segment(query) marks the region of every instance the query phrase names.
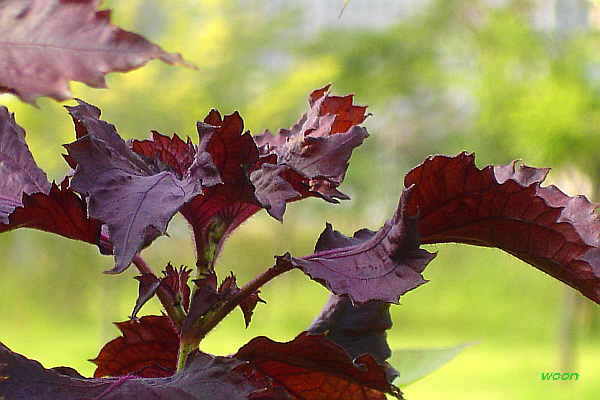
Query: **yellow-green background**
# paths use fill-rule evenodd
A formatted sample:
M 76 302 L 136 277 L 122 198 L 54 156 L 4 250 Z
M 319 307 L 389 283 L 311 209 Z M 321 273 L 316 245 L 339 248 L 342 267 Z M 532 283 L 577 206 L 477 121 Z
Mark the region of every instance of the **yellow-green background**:
M 462 150 L 476 151 L 478 164 L 507 163 L 516 157 L 535 166 L 557 166 L 549 178 L 574 194 L 581 190 L 593 198 L 597 192 L 600 98 L 596 76 L 598 35 L 594 29 L 562 33 L 540 31 L 529 23 L 530 2 L 509 2 L 505 7 L 491 8 L 483 1 L 444 0 L 434 3 L 421 14 L 387 29 L 358 30 L 343 26 L 343 15 L 336 29 L 314 36 L 296 36 L 300 9 L 267 15 L 260 2 L 179 0 L 170 4 L 147 0 L 112 1 L 105 4 L 114 10 L 113 20 L 125 28 L 143 34 L 169 51 L 177 51 L 200 68 L 196 71 L 164 65 L 156 61 L 137 71 L 108 76 L 109 90 L 95 90 L 73 83 L 74 95 L 102 108 L 104 119 L 115 124 L 124 138 L 147 138 L 151 129 L 197 138 L 194 125 L 214 107 L 225 114 L 238 110 L 253 133 L 291 126 L 307 108 L 307 93 L 331 82 L 334 94 L 356 93 L 356 104 L 368 104 L 373 115 L 365 123 L 372 136 L 354 153 L 343 189 L 353 200 L 334 206 L 312 199 L 288 205 L 284 225 L 261 213 L 240 227 L 228 242 L 217 266 L 221 279 L 233 270 L 242 284 L 273 263 L 273 256 L 289 251 L 296 256 L 309 254 L 326 221 L 348 236 L 363 227 L 377 230 L 396 207 L 405 173 L 431 153 L 454 154 Z M 388 335 L 391 348 L 447 347 L 481 340 L 435 373 L 404 389 L 408 399 L 596 399 L 600 389 L 600 347 L 597 308 L 548 276 L 498 250 L 454 245 L 429 246 L 427 250 L 440 252 L 423 274 L 430 282 L 401 298 L 402 305 L 393 307 L 394 327 Z M 111 267 L 111 257 L 102 257 L 94 247 L 26 229 L 0 235 L 0 342 L 48 367 L 66 364 L 89 376 L 95 367 L 86 360 L 95 357 L 102 345 L 118 334 L 111 322 L 124 321 L 131 312 L 137 293 L 134 268 L 117 277 L 100 274 Z M 231 354 L 253 337 L 262 334 L 281 341 L 290 340 L 309 325 L 328 295 L 325 289 L 295 270 L 267 285 L 261 293 L 268 305 L 259 304 L 248 330 L 238 309 L 206 339 L 203 349 L 218 354 Z M 5 94 L 0 101 L 16 114 L 17 122 L 25 128 L 30 149 L 51 180 L 61 180 L 67 169 L 59 154 L 74 137 L 71 120 L 61 104 L 42 98 L 35 109 Z M 194 264 L 191 234 L 181 217 L 176 217 L 169 227 L 169 237 L 162 237 L 141 254 L 158 273 L 169 261 L 177 266 Z M 566 347 L 558 333 L 571 315 L 573 364 L 566 367 L 561 357 Z M 541 381 L 546 372 L 578 372 L 580 380 L 569 382 Z M 283 66 L 266 62 L 273 54 L 283 55 Z M 143 309 L 142 314 L 160 312 L 154 302 Z M 483 14 L 483 24 L 468 18 Z

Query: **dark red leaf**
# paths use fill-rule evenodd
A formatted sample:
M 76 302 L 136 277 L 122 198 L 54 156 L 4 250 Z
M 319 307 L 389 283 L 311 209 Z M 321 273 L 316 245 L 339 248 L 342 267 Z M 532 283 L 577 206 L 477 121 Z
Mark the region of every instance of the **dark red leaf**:
M 87 203 L 68 187 L 69 179 L 65 178 L 59 187 L 53 183 L 48 194 L 38 192 L 31 195 L 23 195 L 23 207 L 18 207 L 10 216 L 10 223 L 6 225 L 0 224 L 0 233 L 21 227 L 36 229 L 57 234 L 72 239 L 79 240 L 98 245 L 101 228 L 100 221 L 87 217 Z
M 196 152 L 194 161 L 183 178 L 179 179 L 174 172 L 154 169 L 155 165 L 147 162 L 128 147 L 118 134 L 114 126 L 99 119 L 100 110 L 90 105 L 80 101 L 80 106 L 68 108 L 77 125 L 88 133 L 75 142 L 65 146 L 77 167 L 70 187 L 88 198 L 89 215 L 102 221 L 107 224 L 109 237 L 114 249 L 115 267 L 107 273 L 120 273 L 128 267 L 136 254 L 151 243 L 158 236 L 165 233 L 169 221 L 180 208 L 202 191 L 203 186 L 215 185 L 220 179 L 211 157 L 204 149 L 209 139 L 204 139 Z
M 85 379 L 65 375 L 53 370 L 45 369 L 39 363 L 12 352 L 0 343 L 0 397 L 7 399 L 46 400 L 179 400 L 246 400 L 255 393 L 260 396 L 251 398 L 261 399 L 260 392 L 238 373 L 233 370 L 240 365 L 240 361 L 230 358 L 216 357 L 203 353 L 194 353 L 182 371 L 170 377 L 152 378 L 140 378 L 129 375 L 111 379 L 103 378 Z
M 95 377 L 112 376 L 122 376 L 131 374 L 140 377 L 151 377 L 170 376 L 175 373 L 179 346 L 179 337 L 167 316 L 145 316 L 137 320 L 121 322 L 116 325 L 123 335 L 106 344 L 95 359 L 91 360 L 98 366 L 94 374 Z
M 540 186 L 549 170 L 522 166 L 515 170 L 515 163 L 505 166 L 488 166 L 480 170 L 475 165 L 473 155 L 462 153 L 455 157 L 439 156 L 431 157 L 406 175 L 405 186 L 415 185 L 414 194 L 407 205 L 410 213 L 420 212 L 418 227 L 423 243 L 437 243 L 452 242 L 500 248 L 573 287 L 595 302 L 600 303 L 600 253 L 598 249 L 600 229 L 598 218 L 593 212 L 597 205 L 591 203 L 583 196 L 569 197 L 554 186 Z
M 196 149 L 188 136 L 186 143 L 175 133 L 172 138 L 153 131 L 151 139 L 142 141 L 134 140 L 131 143 L 132 149 L 137 153 L 152 159 L 158 159 L 162 163 L 168 165 L 177 175 L 181 180 L 193 163 L 196 152 Z
M 100 222 L 87 217 L 87 206 L 85 201 L 67 188 L 69 181 L 66 177 L 59 187 L 55 184 L 50 184 L 47 180 L 46 175 L 36 164 L 25 142 L 25 131 L 15 122 L 14 117 L 5 107 L 0 107 L 0 164 L 1 168 L 0 181 L 0 232 L 6 231 L 21 227 L 28 227 L 58 234 L 69 238 L 97 244 L 100 232 Z
M 260 291 L 258 290 L 241 300 L 240 307 L 242 310 L 246 327 L 249 326 L 253 312 L 258 302 L 267 303 L 259 297 Z M 236 282 L 236 278 L 232 273 L 220 284 L 218 291 L 224 301 L 237 294 L 240 290 Z
M 182 303 L 184 310 L 189 311 L 190 295 L 190 288 L 187 282 L 188 282 L 191 271 L 190 269 L 182 267 L 176 269 L 169 263 L 167 266 L 165 271 L 163 271 L 164 277 L 161 281 L 161 287 L 164 288 L 171 298 L 171 302 L 175 307 Z
M 362 230 L 355 233 L 354 238 L 340 240 L 341 234 L 334 232 L 329 223 L 319 240 L 323 247 L 331 250 L 318 251 L 312 255 L 298 259 L 285 256 L 278 259 L 279 263 L 290 263 L 300 268 L 312 278 L 323 283 L 336 295 L 347 295 L 355 302 L 359 303 L 374 300 L 397 303 L 402 294 L 426 282 L 420 273 L 435 255 L 419 248 L 420 242 L 417 227 L 418 216 L 409 217 L 406 207 L 412 188 L 404 189 L 396 214 L 377 232 Z
M 76 1 L 54 0 L 4 0 L 0 5 L 0 57 L 3 61 L 0 70 L 0 91 L 14 93 L 24 101 L 34 103 L 38 96 L 48 96 L 58 100 L 64 100 L 72 97 L 68 81 L 80 81 L 92 87 L 106 87 L 104 75 L 114 71 L 123 72 L 139 68 L 148 61 L 157 58 L 171 64 L 191 65 L 184 62 L 180 55 L 166 53 L 159 47 L 141 36 L 121 29 L 110 22 L 110 10 L 98 10 L 102 0 L 80 0 Z
M 352 105 L 353 95 L 343 97 L 331 96 L 327 91 L 330 85 L 315 91 L 309 96 L 310 111 L 301 118 L 290 130 L 280 129 L 277 135 L 273 136 L 269 131 L 255 137 L 255 141 L 260 148 L 263 157 L 274 153 L 277 157 L 277 164 L 286 165 L 309 178 L 309 190 L 318 193 L 327 200 L 334 202 L 338 199 L 348 199 L 345 195 L 336 189 L 343 181 L 348 165 L 348 161 L 354 148 L 362 144 L 363 140 L 369 136 L 365 128 L 356 126 L 366 120 L 365 107 L 356 106 Z
M 237 367 L 237 371 L 244 373 L 252 380 L 270 379 L 274 387 L 283 386 L 293 399 L 308 400 L 352 399 L 357 400 L 385 400 L 385 393 L 400 396 L 400 391 L 388 382 L 383 366 L 379 365 L 369 354 L 362 356 L 353 361 L 343 349 L 321 335 L 310 335 L 304 332 L 291 342 L 285 343 L 275 342 L 265 337 L 257 337 L 241 348 L 234 357 L 248 362 L 248 364 Z
M 243 133 L 243 121 L 237 112 L 222 118 L 218 111 L 212 110 L 202 123 L 198 122 L 198 131 L 201 137 L 208 131 L 207 127 L 214 127 L 214 132 L 206 150 L 212 157 L 221 177 L 223 184 L 215 186 L 204 191 L 203 195 L 197 197 L 190 203 L 183 207 L 181 212 L 195 229 L 199 229 L 207 224 L 211 217 L 225 206 L 239 202 L 244 202 L 260 206 L 254 195 L 254 189 L 248 178 L 248 169 L 258 161 L 258 152 L 249 133 Z
M 8 224 L 10 215 L 16 207 L 23 205 L 22 200 L 23 194 L 30 194 L 38 192 L 48 193 L 50 186 L 45 173 L 37 165 L 25 141 L 25 132 L 16 122 L 12 113 L 5 107 L 0 107 L 0 223 Z M 2 8 L 0 4 L 0 14 Z
M 234 229 L 246 219 L 262 208 L 254 194 L 254 188 L 248 177 L 248 171 L 258 160 L 258 151 L 249 133 L 243 133 L 243 121 L 237 112 L 222 118 L 218 111 L 212 110 L 203 122 L 198 123 L 198 131 L 202 141 L 208 131 L 214 132 L 207 147 L 207 151 L 212 157 L 222 179 L 222 183 L 205 189 L 202 195 L 198 195 L 189 203 L 182 207 L 181 212 L 193 229 L 199 258 L 204 257 L 204 253 L 213 247 L 213 242 L 222 242 L 230 233 Z M 221 248 L 219 243 L 216 247 Z

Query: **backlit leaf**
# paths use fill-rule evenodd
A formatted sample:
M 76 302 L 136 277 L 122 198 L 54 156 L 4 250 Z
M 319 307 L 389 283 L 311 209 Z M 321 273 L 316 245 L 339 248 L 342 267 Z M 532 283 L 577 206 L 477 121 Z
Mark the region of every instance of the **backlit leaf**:
M 285 343 L 275 342 L 265 337 L 257 337 L 241 348 L 234 357 L 248 362 L 248 364 L 237 367 L 237 371 L 245 373 L 251 379 L 260 380 L 266 377 L 276 386 L 283 386 L 293 399 L 304 400 L 352 399 L 357 400 L 386 400 L 385 393 L 400 397 L 400 392 L 388 382 L 384 369 L 369 354 L 359 357 L 353 361 L 343 349 L 321 335 L 310 335 L 304 332 L 291 342 Z
M 455 157 L 439 156 L 431 157 L 408 173 L 405 179 L 405 186 L 414 185 L 414 194 L 408 203 L 408 210 L 412 213 L 420 212 L 418 227 L 423 243 L 437 243 L 452 242 L 499 248 L 523 260 L 578 290 L 593 301 L 600 303 L 600 253 L 599 248 L 600 224 L 594 210 L 598 206 L 591 203 L 583 196 L 570 197 L 554 186 L 541 186 L 549 170 L 522 166 L 515 170 L 515 163 L 505 166 L 488 166 L 480 170 L 475 165 L 473 155 L 462 153 Z
M 121 322 L 116 325 L 123 335 L 106 344 L 95 359 L 91 360 L 98 366 L 94 374 L 95 377 L 112 376 L 122 376 L 130 374 L 140 377 L 152 377 L 171 376 L 176 372 L 177 358 L 179 346 L 179 337 L 167 316 L 145 316 L 137 320 Z
M 261 156 L 276 154 L 278 165 L 287 165 L 308 178 L 310 190 L 319 194 L 328 201 L 335 202 L 339 199 L 347 199 L 348 197 L 336 189 L 343 181 L 353 149 L 360 145 L 369 136 L 365 128 L 357 126 L 366 119 L 365 111 L 367 107 L 353 105 L 353 96 L 349 95 L 344 97 L 332 96 L 327 92 L 329 86 L 316 90 L 309 95 L 310 110 L 290 129 L 280 129 L 275 137 L 268 130 L 254 138 L 261 151 Z
M 87 205 L 85 200 L 68 188 L 69 179 L 65 178 L 59 187 L 53 183 L 48 194 L 39 192 L 23 196 L 23 206 L 16 208 L 10 216 L 10 221 L 8 225 L 0 224 L 0 232 L 6 231 L 22 227 L 36 229 L 57 234 L 72 239 L 79 240 L 93 244 L 98 245 L 101 229 L 101 222 L 87 216 Z

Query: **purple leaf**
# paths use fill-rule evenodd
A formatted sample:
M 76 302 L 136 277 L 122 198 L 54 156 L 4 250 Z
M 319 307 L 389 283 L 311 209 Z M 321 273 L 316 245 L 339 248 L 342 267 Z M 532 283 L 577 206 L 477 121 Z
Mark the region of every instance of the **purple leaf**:
M 47 194 L 50 190 L 51 186 L 47 179 L 46 175 L 37 165 L 25 141 L 25 132 L 15 121 L 14 116 L 4 107 L 0 107 L 0 223 L 9 224 L 9 217 L 16 207 L 22 206 L 23 194 L 30 194 L 40 192 Z
M 364 354 L 370 354 L 380 364 L 386 366 L 386 373 L 391 383 L 400 373 L 385 361 L 393 354 L 387 342 L 387 332 L 392 326 L 390 311 L 390 303 L 374 300 L 359 304 L 353 304 L 347 296 L 338 296 L 331 293 L 326 303 L 319 315 L 306 331 L 311 334 L 324 334 L 328 339 L 342 347 L 353 359 Z
M 139 378 L 129 375 L 113 379 L 103 378 L 92 378 L 88 379 L 63 375 L 56 371 L 43 368 L 37 361 L 30 360 L 10 350 L 0 343 L 0 398 L 9 399 L 48 400 L 116 400 L 122 399 L 135 400 L 246 400 L 248 396 L 257 391 L 244 376 L 232 370 L 243 363 L 231 358 L 216 357 L 203 353 L 192 355 L 183 370 L 173 376 L 162 378 Z
M 170 54 L 141 36 L 121 29 L 110 23 L 110 10 L 98 10 L 102 0 L 3 0 L 0 5 L 0 91 L 14 93 L 27 103 L 34 103 L 38 96 L 48 96 L 58 100 L 64 100 L 72 97 L 68 82 L 73 80 L 82 82 L 92 87 L 106 87 L 104 75 L 114 71 L 124 72 L 141 67 L 148 61 L 157 58 L 171 64 L 186 64 L 179 54 Z
M 383 227 L 377 232 L 362 230 L 355 233 L 354 237 L 349 239 L 334 231 L 329 224 L 318 241 L 331 250 L 318 251 L 310 256 L 297 259 L 286 256 L 278 258 L 278 262 L 290 262 L 301 269 L 312 278 L 323 283 L 336 295 L 348 295 L 354 302 L 361 303 L 371 300 L 381 300 L 386 302 L 397 303 L 402 294 L 426 282 L 420 273 L 435 255 L 419 248 L 420 241 L 417 229 L 417 216 L 409 217 L 405 207 L 412 189 L 408 188 L 404 190 L 397 210 L 393 218 L 387 221 Z M 345 243 L 355 243 L 342 247 L 337 246 Z
M 88 197 L 89 215 L 108 224 L 109 237 L 114 249 L 115 265 L 108 273 L 120 273 L 128 267 L 136 253 L 148 245 L 158 236 L 165 233 L 168 223 L 175 213 L 186 203 L 202 192 L 202 186 L 219 182 L 218 171 L 212 169 L 213 175 L 203 175 L 198 172 L 210 169 L 202 167 L 209 158 L 204 155 L 204 148 L 199 148 L 194 162 L 183 179 L 179 179 L 176 174 L 170 171 L 157 172 L 137 154 L 127 147 L 112 125 L 98 119 L 100 111 L 96 108 L 80 101 L 80 106 L 69 108 L 78 129 L 85 128 L 86 134 L 73 143 L 66 145 L 70 157 L 77 165 L 70 188 Z
M 282 222 L 286 207 L 286 203 L 294 199 L 300 198 L 301 194 L 295 190 L 291 183 L 281 177 L 282 172 L 289 170 L 289 167 L 282 165 L 276 165 L 264 163 L 261 168 L 251 173 L 250 178 L 255 188 L 255 196 L 271 216 Z

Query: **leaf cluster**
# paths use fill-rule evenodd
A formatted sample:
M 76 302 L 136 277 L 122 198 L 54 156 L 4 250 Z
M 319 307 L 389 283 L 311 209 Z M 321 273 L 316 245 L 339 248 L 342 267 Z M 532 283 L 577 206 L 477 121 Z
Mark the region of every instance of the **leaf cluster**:
M 549 170 L 511 164 L 477 168 L 472 154 L 430 157 L 406 174 L 397 209 L 378 231 L 362 229 L 347 237 L 327 224 L 311 255 L 295 257 L 288 253 L 276 257 L 275 264 L 241 287 L 233 273 L 220 281 L 214 268 L 226 240 L 237 227 L 262 209 L 282 222 L 288 203 L 314 197 L 333 204 L 350 198 L 340 190 L 353 151 L 370 135 L 362 125 L 368 115 L 364 106 L 353 105 L 353 96 L 330 95 L 328 85 L 309 94 L 309 110 L 291 127 L 251 136 L 238 112 L 223 116 L 215 109 L 196 125 L 197 140 L 153 132 L 149 139 L 124 141 L 115 126 L 101 119 L 101 109 L 82 101 L 66 108 L 74 123 L 75 140 L 65 145 L 64 159 L 72 170 L 60 183 L 49 182 L 29 151 L 23 130 L 6 107 L 0 107 L 0 233 L 27 226 L 97 246 L 101 253 L 114 256 L 114 266 L 105 273 L 118 275 L 133 265 L 138 269 L 139 295 L 129 320 L 116 324 L 122 335 L 105 345 L 93 362 L 98 366 L 94 378 L 85 378 L 68 368 L 50 370 L 0 345 L 0 397 L 8 399 L 115 399 L 119 398 L 194 399 L 318 399 L 341 398 L 384 400 L 386 395 L 403 396 L 393 382 L 400 373 L 385 361 L 392 355 L 385 337 L 392 324 L 389 309 L 401 296 L 427 282 L 421 274 L 435 256 L 420 245 L 450 242 L 500 248 L 574 288 L 600 304 L 599 224 L 592 204 L 583 196 L 569 197 L 554 186 L 541 186 Z M 5 51 L 12 49 L 15 59 L 31 62 L 50 75 L 58 71 L 59 78 L 47 82 L 15 62 L 0 67 L 0 87 L 32 103 L 40 94 L 61 100 L 69 96 L 64 83 L 76 79 L 98 87 L 107 71 L 130 70 L 155 57 L 171 63 L 186 64 L 179 56 L 169 55 L 139 36 L 110 25 L 108 11 L 97 11 L 98 1 L 29 0 L 0 3 L 0 19 L 13 29 L 0 32 Z M 313 324 L 289 343 L 277 343 L 265 337 L 256 337 L 228 358 L 201 352 L 202 341 L 236 306 L 241 308 L 247 326 L 259 302 L 261 287 L 277 276 L 297 268 L 332 292 L 329 300 Z M 196 263 L 192 268 L 167 265 L 160 275 L 142 259 L 141 252 L 167 231 L 169 221 L 179 212 L 190 225 L 195 245 Z M 57 43 L 50 62 L 45 61 L 46 42 L 22 33 L 31 31 L 41 23 Z M 166 311 L 163 315 L 136 317 L 143 305 L 156 296 Z M 71 71 L 90 48 L 100 57 L 85 59 L 90 71 Z M 57 15 L 72 16 L 69 24 L 57 25 Z M 87 41 L 90 32 L 106 41 Z M 65 35 L 75 33 L 75 40 L 64 42 Z M 124 54 L 132 60 L 122 65 Z

